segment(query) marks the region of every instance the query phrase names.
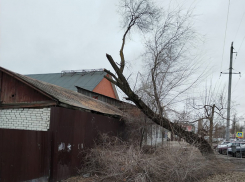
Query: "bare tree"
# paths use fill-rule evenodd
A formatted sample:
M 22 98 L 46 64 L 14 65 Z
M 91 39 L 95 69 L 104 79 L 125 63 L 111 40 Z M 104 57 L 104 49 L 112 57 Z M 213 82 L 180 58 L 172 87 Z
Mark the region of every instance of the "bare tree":
M 217 138 L 225 138 L 226 126 L 225 128 L 224 124 L 216 123 L 214 129 L 215 127 L 214 132 L 214 137 Z
M 202 120 L 208 120 L 208 126 L 206 123 L 206 130 L 208 131 L 209 135 L 209 143 L 212 144 L 213 138 L 213 132 L 215 124 L 214 121 L 215 115 L 213 114 L 216 114 L 216 120 L 218 121 L 217 117 L 224 121 L 225 117 L 224 117 L 226 109 L 225 106 L 226 105 L 224 87 L 220 90 L 217 89 L 215 85 L 214 87 L 211 80 L 209 86 L 206 84 L 204 89 L 204 92 L 200 94 L 200 96 L 195 98 L 193 97 L 190 102 L 189 105 L 195 110 L 196 114 L 196 121 L 201 119 Z
M 140 96 L 149 101 L 148 106 L 161 115 L 164 115 L 164 111 L 182 94 L 192 86 L 198 79 L 190 81 L 190 76 L 194 74 L 196 69 L 197 64 L 193 63 L 190 56 L 187 59 L 186 55 L 189 51 L 191 43 L 194 43 L 193 38 L 195 37 L 195 33 L 189 20 L 191 16 L 191 11 L 188 11 L 182 14 L 182 10 L 176 10 L 168 13 L 164 18 L 163 24 L 158 24 L 153 31 L 153 32 L 146 42 L 146 47 L 144 57 L 146 70 L 142 79 L 141 86 L 137 92 Z
M 153 93 L 155 101 L 156 109 L 148 105 L 133 91 L 124 75 L 125 62 L 124 49 L 126 38 L 133 29 L 138 30 L 144 33 L 150 31 L 157 24 L 161 24 L 161 13 L 160 9 L 155 7 L 154 3 L 149 0 L 124 0 L 122 4 L 125 31 L 123 35 L 121 48 L 120 51 L 120 62 L 118 65 L 108 53 L 106 56 L 116 74 L 114 74 L 108 70 L 105 70 L 113 79 L 106 76 L 104 77 L 117 86 L 127 95 L 127 99 L 131 101 L 150 119 L 157 124 L 173 132 L 173 134 L 185 139 L 188 143 L 192 144 L 200 150 L 202 154 L 213 154 L 213 151 L 208 142 L 194 133 L 185 131 L 179 124 L 172 122 L 166 117 L 164 115 L 164 109 L 161 98 L 159 93 L 155 93 L 162 89 L 154 88 L 160 86 L 164 91 L 164 85 L 159 85 L 158 82 L 162 76 L 167 80 L 168 78 L 167 84 L 174 86 L 178 85 L 185 77 L 186 71 L 182 72 L 181 79 L 171 78 L 171 70 L 167 68 L 171 66 L 174 72 L 179 72 L 174 69 L 174 60 L 178 58 L 184 48 L 184 43 L 179 48 L 178 41 L 182 36 L 188 39 L 189 35 L 185 36 L 184 35 L 188 30 L 190 28 L 184 29 L 185 25 L 182 21 L 186 22 L 188 19 L 181 20 L 182 12 L 178 11 L 174 13 L 170 13 L 168 18 L 164 21 L 163 26 L 157 26 L 156 32 L 157 38 L 155 35 L 155 39 L 159 39 L 158 43 L 160 44 L 161 40 L 165 42 L 159 50 L 157 58 L 153 63 L 153 66 L 150 71 L 151 80 L 153 81 Z M 167 32 L 168 27 L 172 27 L 176 28 L 174 35 L 168 35 L 171 33 L 170 28 Z M 165 73 L 158 72 L 158 68 L 164 67 Z M 149 43 L 148 45 L 158 46 L 153 40 L 153 44 Z M 168 74 L 169 78 L 163 76 Z M 166 96 L 170 92 L 166 91 Z M 172 16 L 177 18 L 171 18 Z M 187 17 L 189 16 L 187 12 Z
M 243 126 L 239 121 L 245 120 L 244 119 L 242 116 L 238 117 L 236 112 L 235 114 L 234 112 L 233 117 L 232 124 L 230 132 L 232 132 L 230 133 L 234 135 L 232 136 L 236 136 L 237 131 L 238 132 L 242 132 Z
M 235 135 L 237 130 L 237 117 L 235 113 L 233 116 L 233 117 L 231 130 L 230 130 L 233 135 Z

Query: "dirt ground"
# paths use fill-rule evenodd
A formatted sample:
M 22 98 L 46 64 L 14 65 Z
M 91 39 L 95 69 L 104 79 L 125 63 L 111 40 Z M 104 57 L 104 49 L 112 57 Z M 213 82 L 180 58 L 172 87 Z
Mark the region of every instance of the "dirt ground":
M 236 158 L 224 155 L 216 154 L 217 158 L 223 159 L 227 164 L 228 165 L 232 165 L 234 166 L 229 173 L 225 174 L 218 175 L 212 176 L 205 180 L 201 181 L 202 182 L 240 182 L 245 181 L 245 158 Z
M 199 182 L 241 182 L 245 181 L 245 172 L 231 172 L 231 173 L 219 175 L 213 176 L 206 179 Z M 77 177 L 73 177 L 66 180 L 62 182 L 96 182 L 96 179 L 94 178 L 87 178 Z
M 209 178 L 206 180 L 200 181 L 203 182 L 241 182 L 245 181 L 245 172 L 231 172 L 231 173 L 219 175 L 213 176 Z
M 93 182 L 97 181 L 93 178 L 85 178 L 78 176 L 74 177 L 73 177 L 66 180 L 62 180 L 62 182 Z
M 219 175 L 214 176 L 210 177 L 207 179 L 200 181 L 201 182 L 241 182 L 245 181 L 245 172 L 231 172 L 231 173 Z M 73 177 L 69 179 L 64 181 L 65 182 L 96 182 L 96 179 L 94 178 L 87 178 L 77 177 Z

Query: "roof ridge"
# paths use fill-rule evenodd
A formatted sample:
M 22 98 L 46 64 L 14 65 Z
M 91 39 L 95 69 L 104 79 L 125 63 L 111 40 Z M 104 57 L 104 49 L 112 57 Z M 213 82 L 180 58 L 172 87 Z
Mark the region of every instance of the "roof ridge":
M 49 73 L 38 73 L 24 74 L 25 75 L 37 75 L 52 74 L 62 74 L 60 75 L 65 74 L 71 74 L 80 73 L 84 73 L 99 72 L 104 72 L 104 68 L 101 68 L 97 69 L 89 69 L 73 70 L 62 70 L 61 72 Z
M 65 73 L 63 74 L 69 74 L 69 73 L 73 74 L 78 73 L 83 73 L 98 72 L 102 72 L 103 71 L 104 73 L 104 68 L 101 68 L 97 69 L 89 69 L 75 70 L 63 70 L 62 69 L 61 74 Z

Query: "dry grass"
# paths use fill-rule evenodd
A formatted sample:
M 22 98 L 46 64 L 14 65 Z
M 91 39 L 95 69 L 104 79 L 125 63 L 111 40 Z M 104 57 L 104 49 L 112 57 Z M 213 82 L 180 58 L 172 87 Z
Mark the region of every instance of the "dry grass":
M 176 182 L 185 182 L 198 181 L 212 175 L 225 172 L 227 167 L 218 160 L 216 159 L 209 160 L 205 158 L 193 147 L 186 148 L 180 147 L 163 147 L 152 150 L 142 150 L 134 145 L 130 145 L 116 138 L 110 138 L 106 136 L 102 136 L 102 142 L 94 148 L 87 154 L 85 166 L 80 171 L 81 174 L 86 174 L 88 173 L 97 178 L 93 181 L 104 181 L 108 182 L 113 181 L 124 182 L 122 181 L 141 182 L 169 182 L 167 181 Z

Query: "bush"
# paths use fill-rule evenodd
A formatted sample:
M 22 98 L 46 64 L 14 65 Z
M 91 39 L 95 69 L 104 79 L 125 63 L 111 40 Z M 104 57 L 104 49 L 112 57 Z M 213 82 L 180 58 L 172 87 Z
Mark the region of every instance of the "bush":
M 163 147 L 151 150 L 151 152 L 146 152 L 135 145 L 130 145 L 127 143 L 122 141 L 116 137 L 110 138 L 104 135 L 99 145 L 97 145 L 87 153 L 85 163 L 83 167 L 80 171 L 81 174 L 88 173 L 97 176 L 97 181 L 104 181 L 108 182 L 113 181 L 124 182 L 122 181 L 143 182 L 167 182 L 169 181 L 174 182 L 197 181 L 201 179 L 206 178 L 211 175 L 224 172 L 226 167 L 219 161 L 216 159 L 209 160 L 203 157 L 198 150 L 192 147 L 187 148 L 179 147 Z

